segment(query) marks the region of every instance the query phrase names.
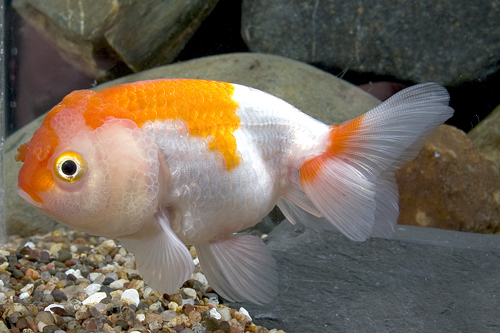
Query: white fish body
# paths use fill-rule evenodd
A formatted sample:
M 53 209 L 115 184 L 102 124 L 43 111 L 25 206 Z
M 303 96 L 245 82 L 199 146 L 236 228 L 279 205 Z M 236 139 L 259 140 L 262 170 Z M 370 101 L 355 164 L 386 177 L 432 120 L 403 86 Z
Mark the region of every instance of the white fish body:
M 398 193 L 393 172 L 417 155 L 427 137 L 454 112 L 448 105 L 449 96 L 445 89 L 434 83 L 418 85 L 404 90 L 364 115 L 342 125 L 329 126 L 304 114 L 291 105 L 269 94 L 240 85 L 200 80 L 151 80 L 109 88 L 100 92 L 81 91 L 72 93 L 53 109 L 28 145 L 20 148 L 19 160 L 25 161 L 19 176 L 19 193 L 25 200 L 62 223 L 96 235 L 117 238 L 136 255 L 137 266 L 147 283 L 162 292 L 173 293 L 190 277 L 195 266 L 185 244 L 195 245 L 203 271 L 212 287 L 229 301 L 240 301 L 246 299 L 256 303 L 270 302 L 277 292 L 277 275 L 274 259 L 262 241 L 252 236 L 233 234 L 257 223 L 277 204 L 292 223 L 303 223 L 318 229 L 327 221 L 352 240 L 361 241 L 371 236 L 388 237 L 392 235 L 398 214 Z

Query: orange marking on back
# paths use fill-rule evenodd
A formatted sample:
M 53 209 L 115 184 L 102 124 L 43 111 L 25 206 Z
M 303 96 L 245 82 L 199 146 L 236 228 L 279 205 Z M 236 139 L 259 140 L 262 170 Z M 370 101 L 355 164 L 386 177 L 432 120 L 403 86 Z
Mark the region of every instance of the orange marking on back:
M 345 151 L 347 145 L 350 138 L 356 135 L 359 135 L 359 131 L 362 127 L 364 114 L 342 125 L 332 125 L 330 131 L 329 138 L 328 136 L 329 145 L 326 152 L 307 161 L 300 167 L 300 176 L 301 182 L 309 182 L 314 181 L 326 161 L 333 158 L 339 154 Z
M 94 96 L 101 101 L 94 104 L 83 113 L 87 125 L 92 128 L 96 128 L 102 125 L 107 117 L 125 118 L 136 122 L 139 127 L 148 121 L 175 119 L 180 119 L 186 122 L 191 135 L 206 138 L 210 135 L 214 138 L 209 144 L 209 148 L 220 152 L 224 157 L 228 171 L 239 164 L 239 158 L 236 151 L 236 139 L 233 133 L 240 125 L 240 120 L 235 112 L 238 106 L 237 102 L 232 99 L 234 88 L 232 84 L 222 82 L 182 79 L 184 80 L 157 80 L 143 81 L 111 87 L 98 92 Z

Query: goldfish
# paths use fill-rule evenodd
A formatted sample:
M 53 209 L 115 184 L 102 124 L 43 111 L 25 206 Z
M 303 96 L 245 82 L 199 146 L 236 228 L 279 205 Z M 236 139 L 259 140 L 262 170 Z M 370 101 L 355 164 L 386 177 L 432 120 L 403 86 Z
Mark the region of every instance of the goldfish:
M 239 232 L 256 224 L 277 205 L 291 223 L 301 223 L 319 230 L 332 226 L 353 241 L 363 241 L 370 237 L 391 237 L 398 219 L 398 192 L 394 172 L 417 155 L 430 134 L 453 114 L 446 89 L 435 83 L 419 84 L 403 90 L 365 114 L 339 125 L 327 125 L 300 111 L 290 104 L 270 94 L 242 85 L 214 81 L 185 79 L 157 79 L 119 85 L 98 91 L 80 90 L 70 93 L 48 113 L 28 143 L 20 146 L 16 158 L 23 163 L 18 176 L 18 193 L 26 202 L 63 224 L 94 235 L 119 239 L 124 247 L 135 254 L 137 267 L 145 282 L 162 293 L 174 294 L 194 272 L 193 259 L 186 245 L 195 246 L 201 267 L 210 285 L 224 298 L 230 301 L 249 301 L 259 304 L 271 302 L 277 294 L 278 276 L 275 261 L 262 239 Z

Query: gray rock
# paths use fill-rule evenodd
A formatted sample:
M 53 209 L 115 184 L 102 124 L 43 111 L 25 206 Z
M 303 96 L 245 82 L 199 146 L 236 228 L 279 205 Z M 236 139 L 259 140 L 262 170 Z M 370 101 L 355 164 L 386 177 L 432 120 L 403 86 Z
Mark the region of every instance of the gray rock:
M 242 35 L 251 51 L 276 54 L 311 63 L 315 63 L 352 71 L 394 76 L 398 79 L 416 82 L 435 81 L 445 85 L 452 85 L 469 80 L 477 80 L 497 71 L 500 51 L 500 30 L 496 29 L 500 15 L 500 0 L 483 0 L 471 2 L 463 0 L 458 2 L 425 0 L 415 2 L 403 1 L 366 1 L 362 2 L 333 0 L 243 0 Z
M 394 240 L 373 239 L 360 243 L 350 241 L 340 234 L 326 231 L 321 234 L 301 226 L 292 226 L 286 221 L 273 230 L 267 241 L 278 264 L 280 280 L 278 297 L 272 304 L 261 306 L 244 303 L 229 304 L 232 308 L 246 307 L 256 324 L 271 328 L 284 329 L 287 333 L 307 332 L 496 332 L 500 326 L 497 310 L 500 305 L 497 277 L 500 273 L 500 235 L 483 235 L 408 226 L 398 226 Z
M 242 84 L 266 91 L 284 99 L 316 118 L 327 123 L 339 123 L 355 117 L 376 106 L 380 102 L 360 89 L 334 76 L 308 65 L 299 62 L 276 56 L 244 53 L 209 57 L 152 69 L 112 81 L 97 87 L 99 89 L 123 83 L 147 79 L 181 77 L 219 80 Z M 17 175 L 22 163 L 15 162 L 14 157 L 20 144 L 30 141 L 34 131 L 41 125 L 44 115 L 29 124 L 8 137 L 5 143 L 5 182 L 6 218 L 8 234 L 17 234 L 27 236 L 36 233 L 44 233 L 62 226 L 42 213 L 28 205 L 17 194 Z
M 132 70 L 137 71 L 171 62 L 180 52 L 202 22 L 216 5 L 218 0 L 169 1 L 155 0 L 132 1 L 98 0 L 77 1 L 55 0 L 51 1 L 37 0 L 14 0 L 12 5 L 24 19 L 34 26 L 57 47 L 63 57 L 75 66 L 93 77 L 103 77 L 111 67 L 122 61 Z
M 500 106 L 497 106 L 492 112 L 468 133 L 468 136 L 474 145 L 482 154 L 494 162 L 499 169 L 500 167 Z

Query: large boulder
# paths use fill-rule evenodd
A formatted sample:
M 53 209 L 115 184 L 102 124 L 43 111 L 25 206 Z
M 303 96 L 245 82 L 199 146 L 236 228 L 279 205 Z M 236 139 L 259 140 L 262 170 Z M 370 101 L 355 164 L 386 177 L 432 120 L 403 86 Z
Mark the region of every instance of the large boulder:
M 500 61 L 500 31 L 497 27 L 500 13 L 500 1 L 466 1 L 426 0 L 414 1 L 392 0 L 376 1 L 308 0 L 243 0 L 242 15 L 242 36 L 251 51 L 276 54 L 307 62 L 343 70 L 389 76 L 414 82 L 434 81 L 447 86 L 484 78 L 498 70 Z

